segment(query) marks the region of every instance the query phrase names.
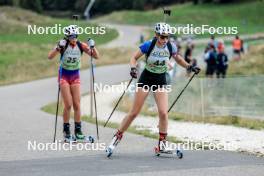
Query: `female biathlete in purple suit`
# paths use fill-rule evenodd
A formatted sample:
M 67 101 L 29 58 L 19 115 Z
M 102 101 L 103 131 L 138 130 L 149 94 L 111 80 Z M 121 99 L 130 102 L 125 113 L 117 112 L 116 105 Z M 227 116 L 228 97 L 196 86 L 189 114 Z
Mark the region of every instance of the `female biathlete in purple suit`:
M 106 151 L 108 156 L 111 156 L 112 152 L 115 147 L 120 141 L 124 132 L 125 132 L 132 122 L 138 115 L 150 90 L 152 90 L 154 94 L 155 101 L 157 105 L 159 117 L 159 143 L 158 148 L 161 142 L 166 143 L 166 139 L 168 126 L 168 95 L 166 90 L 166 79 L 167 63 L 169 62 L 170 56 L 174 58 L 178 64 L 187 69 L 198 74 L 201 68 L 194 67 L 186 62 L 181 56 L 177 54 L 176 46 L 172 43 L 168 44 L 168 38 L 171 33 L 171 28 L 169 24 L 163 23 L 157 23 L 155 27 L 155 33 L 156 37 L 154 42 L 150 41 L 146 41 L 140 46 L 138 50 L 131 59 L 130 62 L 131 69 L 130 74 L 133 78 L 137 78 L 137 69 L 136 67 L 138 59 L 145 54 L 147 56 L 146 61 L 146 65 L 144 70 L 141 75 L 137 84 L 137 90 L 135 94 L 134 102 L 129 112 L 122 121 L 119 127 Z M 148 51 L 152 44 L 152 52 L 148 53 Z M 158 149 L 161 151 L 164 149 L 160 148 Z
M 83 140 L 85 137 L 82 132 L 81 127 L 81 122 L 80 99 L 80 78 L 81 56 L 83 51 L 89 55 L 92 53 L 93 58 L 98 59 L 98 52 L 96 48 L 90 49 L 88 45 L 77 40 L 78 34 L 78 29 L 76 25 L 71 25 L 65 28 L 65 38 L 59 41 L 58 45 L 53 49 L 49 52 L 48 57 L 49 59 L 53 59 L 57 54 L 61 54 L 61 68 L 59 72 L 59 82 L 61 90 L 61 94 L 63 99 L 64 104 L 63 117 L 63 131 L 64 137 L 66 142 L 72 140 L 71 138 L 70 123 L 69 125 L 70 113 L 73 105 L 74 112 L 75 130 L 74 129 L 75 138 L 78 140 Z

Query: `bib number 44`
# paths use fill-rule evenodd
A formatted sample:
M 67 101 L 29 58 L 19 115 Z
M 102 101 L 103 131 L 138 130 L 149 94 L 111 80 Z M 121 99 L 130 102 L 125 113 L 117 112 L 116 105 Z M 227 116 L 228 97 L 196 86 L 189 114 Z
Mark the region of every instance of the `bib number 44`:
M 155 63 L 154 61 L 154 65 L 160 66 L 164 66 L 165 65 L 165 61 L 161 61 L 161 63 L 158 59 Z

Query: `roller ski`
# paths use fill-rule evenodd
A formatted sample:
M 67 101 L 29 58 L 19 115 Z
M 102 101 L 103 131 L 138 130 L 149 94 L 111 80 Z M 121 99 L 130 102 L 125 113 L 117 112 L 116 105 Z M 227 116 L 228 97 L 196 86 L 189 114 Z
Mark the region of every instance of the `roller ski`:
M 92 136 L 85 136 L 81 138 L 78 137 L 78 139 L 76 136 L 69 134 L 71 135 L 64 136 L 64 142 L 67 143 L 94 143 L 95 140 L 94 139 Z
M 70 130 L 70 126 L 71 125 L 68 124 L 64 125 L 63 135 L 64 137 L 64 142 L 67 143 L 71 143 L 75 142 L 75 138 L 74 135 L 71 134 Z
M 169 142 L 165 141 L 160 141 L 158 146 L 154 147 L 154 151 L 156 156 L 167 155 L 175 155 L 180 159 L 181 159 L 183 158 L 183 154 L 181 150 L 178 149 L 174 150 L 176 149 L 171 149 L 167 147 L 167 143 Z
M 89 135 L 90 136 L 86 136 L 81 133 L 77 133 L 76 135 L 75 133 L 75 142 L 78 143 L 94 143 L 94 141 L 95 141 L 93 137 Z
M 110 158 L 113 153 L 113 151 L 120 141 L 121 141 L 122 137 L 122 134 L 119 130 L 113 137 L 111 142 L 110 144 L 106 149 L 106 153 L 108 158 Z
M 76 123 L 75 126 L 75 128 L 74 135 L 71 134 L 70 129 L 70 124 L 64 124 L 64 132 L 63 130 L 64 138 L 64 142 L 67 143 L 94 143 L 95 140 L 94 139 L 92 136 L 85 136 L 82 132 L 80 123 Z
M 91 136 L 85 136 L 82 132 L 81 128 L 81 124 L 75 123 L 75 132 L 74 130 L 75 134 L 75 142 L 78 143 L 94 143 L 94 138 Z

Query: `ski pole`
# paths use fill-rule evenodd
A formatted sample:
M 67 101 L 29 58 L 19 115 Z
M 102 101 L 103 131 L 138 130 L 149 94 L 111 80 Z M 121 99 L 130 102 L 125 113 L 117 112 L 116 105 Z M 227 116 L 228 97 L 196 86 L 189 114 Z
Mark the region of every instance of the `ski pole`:
M 56 137 L 57 123 L 58 112 L 59 106 L 59 100 L 60 90 L 60 86 L 58 86 L 57 102 L 56 110 L 55 125 L 55 129 L 54 134 L 53 143 L 55 143 Z
M 55 122 L 54 135 L 53 142 L 55 143 L 56 138 L 57 124 L 58 115 L 59 105 L 60 90 L 60 80 L 62 69 L 61 63 L 60 65 L 59 71 L 58 82 L 58 87 L 57 100 L 56 111 Z M 61 55 L 60 62 L 62 62 L 62 57 Z
M 183 89 L 177 97 L 170 107 L 168 111 L 169 113 L 170 111 L 180 97 L 187 87 L 192 80 L 196 74 L 195 72 L 189 80 L 185 87 Z
M 105 128 L 112 115 L 117 107 L 119 103 L 123 97 L 126 91 L 131 83 L 133 79 L 134 78 L 131 78 L 125 90 L 122 94 L 121 96 L 117 102 L 110 115 L 104 125 Z
M 96 126 L 97 138 L 99 141 L 99 136 L 98 123 L 97 108 L 96 95 L 95 96 L 94 85 L 95 80 L 94 77 L 94 71 L 93 66 L 94 68 L 93 63 L 93 58 L 91 58 L 92 60 L 92 73 L 93 87 L 93 94 L 94 100 L 95 112 Z
M 94 84 L 95 80 L 94 75 L 94 69 L 93 60 L 92 53 L 93 55 L 92 51 L 94 50 L 92 50 L 94 47 L 94 41 L 90 39 L 88 39 L 88 41 L 91 51 L 91 62 L 92 78 L 92 85 L 93 83 L 92 88 L 93 88 L 92 92 L 93 90 L 93 95 L 95 107 L 95 114 L 96 124 L 97 140 L 99 140 L 99 134 L 98 123 L 97 108 L 96 97 L 94 89 Z

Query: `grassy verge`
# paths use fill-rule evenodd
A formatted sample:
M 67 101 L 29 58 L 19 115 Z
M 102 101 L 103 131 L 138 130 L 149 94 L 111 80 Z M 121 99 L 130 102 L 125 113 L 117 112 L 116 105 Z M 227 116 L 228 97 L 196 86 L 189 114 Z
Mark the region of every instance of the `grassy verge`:
M 130 58 L 133 54 L 135 51 L 135 49 L 131 48 L 105 48 L 101 49 L 100 46 L 98 50 L 99 50 L 101 59 L 96 62 L 96 65 L 107 65 L 116 64 L 125 63 L 129 63 Z
M 264 44 L 260 45 L 256 45 L 249 47 L 249 52 L 242 56 L 242 59 L 239 61 L 231 61 L 229 65 L 228 74 L 231 75 L 257 75 L 264 74 Z
M 206 4 L 194 5 L 190 3 L 181 4 L 169 6 L 172 11 L 172 15 L 166 20 L 171 24 L 192 24 L 195 26 L 208 25 L 216 27 L 219 26 L 224 26 L 228 27 L 237 26 L 240 34 L 246 34 L 250 33 L 263 32 L 264 21 L 259 20 L 259 16 L 261 16 L 264 6 L 264 2 L 246 2 L 248 3 L 220 4 Z M 106 16 L 100 17 L 95 21 L 106 22 L 110 21 L 112 22 L 124 24 L 130 24 L 151 25 L 159 21 L 163 21 L 162 9 L 156 9 L 158 10 L 144 11 L 145 12 L 137 11 L 129 11 L 127 10 L 118 12 L 114 12 Z
M 138 126 L 130 126 L 127 131 L 128 132 L 144 136 L 145 137 L 156 139 L 158 139 L 158 134 L 155 134 L 151 132 L 151 131 L 147 129 L 143 129 Z M 43 111 L 51 114 L 55 114 L 56 112 L 56 103 L 52 103 L 42 107 L 42 109 Z M 86 122 L 95 124 L 95 118 L 90 118 L 92 117 L 88 116 L 84 115 L 86 116 L 82 116 L 82 120 L 86 121 Z M 119 127 L 119 123 L 109 122 L 107 126 L 108 127 L 116 129 Z M 183 142 L 172 136 L 168 136 L 168 141 L 176 143 L 178 143 Z M 98 120 L 98 124 L 101 126 L 103 126 L 105 122 L 106 121 Z M 62 115 L 62 108 L 59 108 L 59 115 Z M 64 106 L 63 105 L 61 101 L 60 103 L 60 107 Z M 73 114 L 71 114 L 71 117 L 73 117 Z
M 0 53 L 0 85 L 27 81 L 56 75 L 58 67 L 58 59 L 54 59 L 53 61 L 48 61 L 47 56 L 48 52 L 55 46 L 58 40 L 63 38 L 64 34 L 28 34 L 28 25 L 35 25 L 39 27 L 53 26 L 60 23 L 62 28 L 73 23 L 72 19 L 60 19 L 43 16 L 29 11 L 17 8 L 4 6 L 0 8 L 0 19 L 1 23 L 0 28 L 0 40 L 1 44 Z M 115 30 L 107 28 L 106 30 L 106 34 L 102 35 L 87 35 L 83 34 L 79 36 L 79 39 L 84 42 L 90 37 L 94 38 L 98 46 L 112 40 L 118 36 L 118 32 Z M 78 25 L 82 27 L 98 27 L 97 24 L 88 23 L 85 21 L 79 21 Z M 110 64 L 109 57 L 106 60 L 102 59 L 98 61 L 98 65 Z M 107 52 L 114 56 L 113 51 L 106 50 L 100 54 L 107 57 Z M 115 63 L 125 62 L 126 60 L 118 59 L 114 60 Z M 83 68 L 87 68 L 87 62 L 84 61 Z M 123 51 L 120 49 L 115 52 Z M 87 58 L 87 55 L 82 58 Z
M 229 125 L 251 129 L 260 130 L 264 129 L 264 121 L 260 120 L 246 118 L 242 118 L 235 116 L 208 116 L 204 117 L 200 116 L 192 116 L 188 114 L 174 112 L 170 112 L 169 115 L 169 119 L 177 121 L 193 122 L 204 123 L 208 123 L 224 125 Z M 132 100 L 127 96 L 125 96 L 123 100 L 120 104 L 118 108 L 118 110 L 125 112 L 129 111 L 132 105 Z M 147 116 L 156 117 L 157 117 L 158 113 L 156 111 L 150 110 L 147 104 L 145 103 L 142 108 L 141 113 L 142 114 Z

